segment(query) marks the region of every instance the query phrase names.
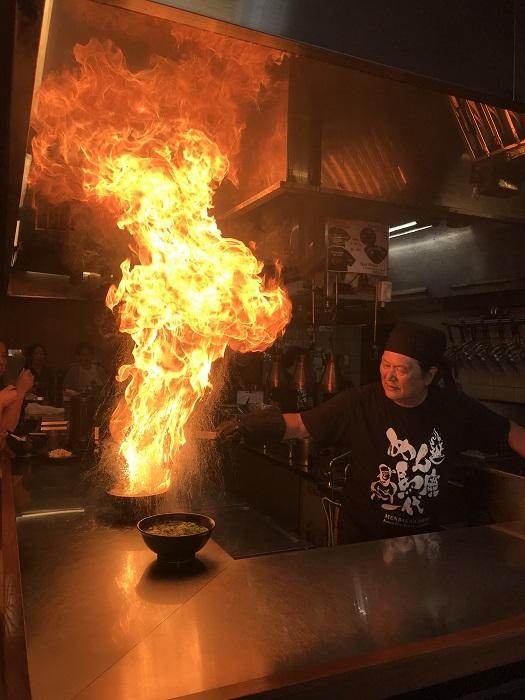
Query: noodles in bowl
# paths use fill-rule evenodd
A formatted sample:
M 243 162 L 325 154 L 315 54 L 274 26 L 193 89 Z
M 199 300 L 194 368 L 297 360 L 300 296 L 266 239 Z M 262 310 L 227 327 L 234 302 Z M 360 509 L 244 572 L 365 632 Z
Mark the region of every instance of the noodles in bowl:
M 195 555 L 207 542 L 215 525 L 215 520 L 203 514 L 178 512 L 179 513 L 164 513 L 144 518 L 138 522 L 137 527 L 143 538 L 146 545 L 157 554 L 158 560 L 164 563 L 174 563 L 179 564 L 193 559 Z

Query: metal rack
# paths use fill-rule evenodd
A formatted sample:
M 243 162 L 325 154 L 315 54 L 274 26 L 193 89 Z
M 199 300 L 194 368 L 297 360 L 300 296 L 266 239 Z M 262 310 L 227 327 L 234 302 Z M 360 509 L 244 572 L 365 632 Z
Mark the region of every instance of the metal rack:
M 449 344 L 445 355 L 449 362 L 456 368 L 460 365 L 478 369 L 497 370 L 504 372 L 510 369 L 518 374 L 520 370 L 520 362 L 525 361 L 525 346 L 522 342 L 521 335 L 521 328 L 525 323 L 525 318 L 505 317 L 496 317 L 492 316 L 478 319 L 462 320 L 455 323 L 443 322 L 448 334 Z

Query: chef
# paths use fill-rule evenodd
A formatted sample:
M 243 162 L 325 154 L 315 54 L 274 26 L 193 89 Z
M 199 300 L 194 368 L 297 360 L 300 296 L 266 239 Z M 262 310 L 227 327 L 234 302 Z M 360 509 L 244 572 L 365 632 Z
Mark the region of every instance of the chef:
M 340 452 L 351 450 L 351 461 L 345 482 L 339 531 L 339 544 L 430 532 L 439 529 L 449 496 L 449 480 L 454 460 L 459 452 L 468 449 L 496 452 L 507 445 L 525 458 L 525 428 L 492 411 L 454 387 L 441 387 L 438 382 L 440 366 L 446 346 L 446 337 L 440 330 L 403 320 L 394 327 L 387 340 L 380 366 L 380 381 L 343 391 L 325 403 L 300 413 L 283 414 L 275 407 L 247 415 L 218 427 L 219 438 L 226 439 L 241 436 L 248 442 L 312 437 L 320 447 L 335 446 Z

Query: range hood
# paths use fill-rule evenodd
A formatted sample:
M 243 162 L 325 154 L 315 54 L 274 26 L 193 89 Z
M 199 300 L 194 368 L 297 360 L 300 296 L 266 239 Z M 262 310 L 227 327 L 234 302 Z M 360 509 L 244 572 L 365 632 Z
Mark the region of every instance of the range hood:
M 513 196 L 518 193 L 521 185 L 525 180 L 525 115 L 514 111 L 473 101 L 465 98 L 450 97 L 450 102 L 468 152 L 473 159 L 472 182 L 477 183 L 477 191 L 482 194 L 503 197 Z
M 501 202 L 480 189 L 477 178 L 472 176 L 472 164 L 478 165 L 481 158 L 467 150 L 456 120 L 457 112 L 450 107 L 459 99 L 397 81 L 378 77 L 359 71 L 300 57 L 292 57 L 288 64 L 287 87 L 266 104 L 256 122 L 247 124 L 243 140 L 242 167 L 237 201 L 232 202 L 231 211 L 220 211 L 218 215 L 228 218 L 253 207 L 260 201 L 275 197 L 278 188 L 301 195 L 321 194 L 336 208 L 338 198 L 350 198 L 444 213 L 452 211 L 461 215 L 519 222 L 525 221 L 525 197 L 515 189 L 513 201 Z M 524 146 L 515 129 L 525 132 L 525 118 L 520 114 L 483 105 L 477 106 L 503 114 L 514 125 L 512 142 L 501 146 L 507 160 Z M 513 156 L 516 177 L 525 177 L 525 165 Z M 497 154 L 495 148 L 482 154 L 487 161 Z
M 285 56 L 259 109 L 246 121 L 237 162 L 238 180 L 226 180 L 216 193 L 216 216 L 225 234 L 256 241 L 262 250 L 276 250 L 307 275 L 324 264 L 324 223 L 327 218 L 356 218 L 393 224 L 417 214 L 432 222 L 451 214 L 513 222 L 525 222 L 525 196 L 519 191 L 505 200 L 482 193 L 472 173 L 473 154 L 467 152 L 443 83 L 435 90 L 424 89 L 414 77 L 364 62 L 337 49 L 336 35 L 316 45 L 312 33 L 293 36 L 294 3 L 274 3 L 274 14 L 247 10 L 244 3 L 228 4 L 230 15 L 204 3 L 77 0 L 74 12 L 65 0 L 41 1 L 28 5 L 19 1 L 19 13 L 33 16 L 18 44 L 23 56 L 14 66 L 25 79 L 22 83 L 27 98 L 30 74 L 35 76 L 35 90 L 48 73 L 70 63 L 73 44 L 98 36 L 102 41 L 110 37 L 121 46 L 131 67 L 142 68 L 151 53 L 170 56 L 174 50 L 169 29 L 174 23 L 209 30 L 284 50 Z M 106 246 L 86 229 L 81 243 L 68 227 L 68 211 L 51 208 L 39 192 L 29 190 L 9 219 L 10 294 L 39 295 L 47 284 L 50 294 L 75 298 L 99 296 L 118 271 L 115 261 L 125 258 L 125 240 Z M 18 119 L 13 119 L 11 198 L 13 202 L 23 191 L 32 134 L 26 142 L 29 105 L 23 106 L 23 88 L 17 98 Z M 306 4 L 306 15 L 313 21 L 311 2 Z M 38 292 L 32 290 L 38 278 Z

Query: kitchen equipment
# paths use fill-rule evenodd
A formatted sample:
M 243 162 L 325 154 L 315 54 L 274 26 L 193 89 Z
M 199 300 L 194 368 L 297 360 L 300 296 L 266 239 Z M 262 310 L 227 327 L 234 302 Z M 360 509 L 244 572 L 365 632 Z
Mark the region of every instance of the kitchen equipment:
M 156 493 L 140 495 L 134 494 L 128 494 L 117 487 L 105 491 L 114 510 L 117 514 L 120 522 L 131 523 L 135 522 L 139 519 L 144 518 L 151 515 L 160 509 L 166 496 L 167 490 Z
M 267 388 L 271 393 L 271 390 L 279 387 L 281 382 L 281 356 L 279 352 L 277 352 L 274 357 L 272 361 L 268 375 L 265 383 Z
M 305 351 L 298 356 L 293 375 L 293 385 L 296 391 L 297 399 L 297 410 L 303 410 L 309 407 L 309 385 L 307 367 L 307 355 Z
M 312 443 L 311 438 L 298 438 L 289 441 L 289 461 L 304 467 L 308 467 Z
M 23 436 L 17 435 L 11 432 L 8 432 L 6 440 L 9 447 L 16 456 L 27 457 L 31 457 L 45 445 L 47 439 L 47 435 L 39 432 L 29 433 Z
M 70 430 L 69 435 L 70 443 L 74 446 L 81 446 L 87 444 L 88 440 L 92 433 L 95 414 L 99 403 L 97 395 L 87 393 L 71 397 L 70 401 L 69 412 Z
M 49 451 L 60 448 L 64 448 L 68 441 L 69 422 L 61 420 L 42 420 L 40 428 L 41 432 L 48 436 L 47 445 Z
M 27 436 L 19 436 L 14 433 L 10 432 L 8 432 L 8 436 L 11 438 L 12 438 L 17 442 L 26 442 L 27 440 Z
M 333 352 L 330 352 L 321 381 L 321 388 L 323 395 L 327 398 L 330 396 L 335 395 L 338 391 L 338 386 L 335 356 Z
M 307 382 L 306 359 L 306 353 L 302 353 L 298 356 L 293 376 L 293 384 L 296 389 L 301 390 L 307 390 Z
M 194 559 L 196 553 L 206 544 L 215 526 L 215 521 L 208 516 L 194 513 L 174 512 L 176 513 L 164 513 L 144 518 L 137 523 L 137 527 L 146 545 L 157 554 L 159 562 L 170 564 L 182 564 Z M 176 535 L 153 534 L 149 531 L 153 526 L 173 525 L 178 523 L 191 523 L 205 527 L 205 531 L 196 534 Z

